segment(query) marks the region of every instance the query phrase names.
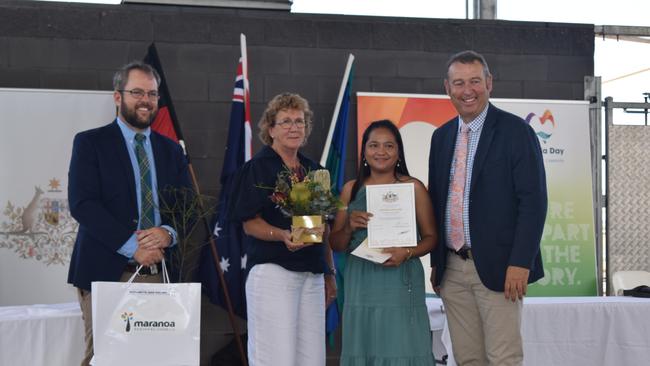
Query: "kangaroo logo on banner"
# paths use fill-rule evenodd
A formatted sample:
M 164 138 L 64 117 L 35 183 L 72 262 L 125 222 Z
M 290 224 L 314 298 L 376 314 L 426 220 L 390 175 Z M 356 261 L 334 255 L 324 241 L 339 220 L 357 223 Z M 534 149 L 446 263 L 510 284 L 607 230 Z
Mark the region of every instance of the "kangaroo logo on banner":
M 70 215 L 67 199 L 61 188 L 60 180 L 56 178 L 51 178 L 48 184 L 49 189 L 45 191 L 40 186 L 36 185 L 31 199 L 23 205 L 20 203 L 16 204 L 10 200 L 6 201 L 0 225 L 0 247 L 14 251 L 21 259 L 31 259 L 42 262 L 47 265 L 56 264 L 68 264 L 74 242 L 78 224 Z

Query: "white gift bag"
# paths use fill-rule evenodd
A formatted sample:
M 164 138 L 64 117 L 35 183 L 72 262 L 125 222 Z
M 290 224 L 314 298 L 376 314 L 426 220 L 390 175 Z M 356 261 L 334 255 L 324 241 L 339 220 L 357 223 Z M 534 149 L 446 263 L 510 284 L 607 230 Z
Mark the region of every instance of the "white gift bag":
M 127 282 L 92 282 L 92 309 L 94 352 L 93 365 L 98 366 L 133 365 L 180 366 L 189 365 L 198 366 L 200 361 L 200 307 L 201 285 L 197 283 L 170 283 L 165 264 L 163 260 L 163 278 L 165 283 L 156 284 L 132 282 L 136 274 Z

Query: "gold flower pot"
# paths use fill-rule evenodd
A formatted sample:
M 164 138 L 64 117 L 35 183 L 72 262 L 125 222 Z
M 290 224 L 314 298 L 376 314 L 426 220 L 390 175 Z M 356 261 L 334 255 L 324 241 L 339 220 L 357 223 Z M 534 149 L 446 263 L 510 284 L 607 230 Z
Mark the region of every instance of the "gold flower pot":
M 323 217 L 318 215 L 314 215 L 310 216 L 292 216 L 292 238 L 294 242 L 313 243 L 322 243 L 323 239 L 324 226 L 323 223 Z

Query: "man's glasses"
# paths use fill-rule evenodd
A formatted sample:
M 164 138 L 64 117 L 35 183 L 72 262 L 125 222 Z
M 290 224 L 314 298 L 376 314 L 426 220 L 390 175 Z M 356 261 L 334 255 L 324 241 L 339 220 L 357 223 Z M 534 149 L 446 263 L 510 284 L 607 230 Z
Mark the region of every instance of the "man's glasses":
M 120 92 L 126 92 L 136 99 L 140 100 L 140 99 L 144 98 L 145 95 L 147 95 L 149 99 L 156 100 L 160 98 L 158 91 L 153 91 L 145 92 L 144 90 L 140 89 L 133 89 L 129 90 L 117 90 Z
M 298 119 L 292 120 L 287 118 L 281 121 L 277 121 L 275 124 L 279 126 L 284 129 L 289 129 L 294 125 L 299 129 L 304 129 L 306 125 L 306 121 L 303 119 Z

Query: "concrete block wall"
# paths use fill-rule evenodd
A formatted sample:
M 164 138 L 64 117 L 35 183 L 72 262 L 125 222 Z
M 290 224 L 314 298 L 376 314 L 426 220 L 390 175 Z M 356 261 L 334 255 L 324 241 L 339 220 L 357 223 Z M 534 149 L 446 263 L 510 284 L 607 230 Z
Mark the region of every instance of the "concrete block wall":
M 443 94 L 445 63 L 450 54 L 463 49 L 475 49 L 486 56 L 495 78 L 493 97 L 560 99 L 583 99 L 583 76 L 593 74 L 594 35 L 592 25 L 483 21 L 292 14 L 283 11 L 140 5 L 121 6 L 14 1 L 0 1 L 0 87 L 83 89 L 110 90 L 113 70 L 130 60 L 142 58 L 151 42 L 156 43 L 169 84 L 172 97 L 202 189 L 215 196 L 219 190 L 218 178 L 223 158 L 234 76 L 239 52 L 239 33 L 247 34 L 253 121 L 255 125 L 269 98 L 282 91 L 298 92 L 309 100 L 315 112 L 315 129 L 305 150 L 307 155 L 319 158 L 333 111 L 348 52 L 356 55 L 353 91 Z M 354 146 L 356 105 L 353 101 L 349 138 L 350 146 Z M 352 147 L 347 160 L 348 177 L 353 175 L 355 160 Z M 256 139 L 254 148 L 261 146 Z

